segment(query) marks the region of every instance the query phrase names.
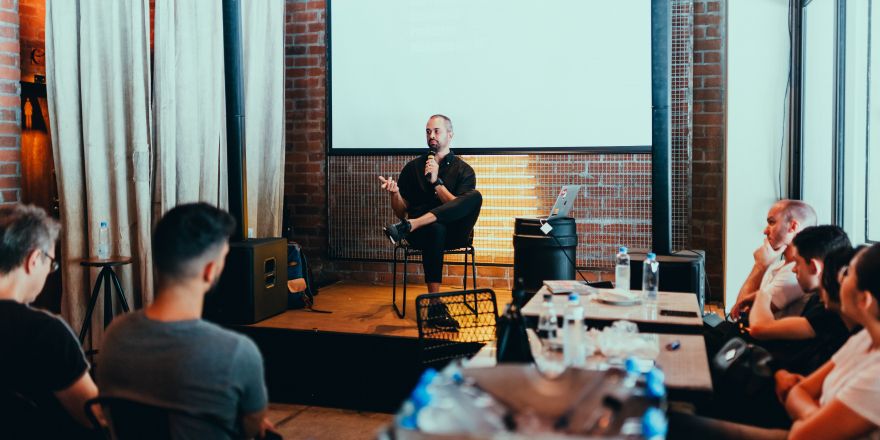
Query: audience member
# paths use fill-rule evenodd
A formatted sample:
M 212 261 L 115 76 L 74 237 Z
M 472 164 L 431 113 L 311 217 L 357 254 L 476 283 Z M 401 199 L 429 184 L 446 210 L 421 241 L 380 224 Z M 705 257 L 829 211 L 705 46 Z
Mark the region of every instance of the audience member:
M 59 268 L 55 247 L 60 225 L 40 208 L 16 204 L 0 206 L 0 337 L 0 402 L 6 407 L 0 408 L 3 419 L 0 434 L 1 438 L 74 438 L 91 436 L 91 427 L 84 410 L 85 401 L 98 395 L 97 387 L 88 373 L 89 367 L 80 345 L 69 326 L 58 317 L 29 306 L 39 295 L 49 274 Z M 23 411 L 23 405 L 29 405 L 34 411 Z
M 822 289 L 821 282 L 826 256 L 840 249 L 851 249 L 851 244 L 846 234 L 841 228 L 831 225 L 804 228 L 792 241 L 791 248 L 795 263 L 793 270 L 801 289 L 810 296 L 800 316 L 775 319 L 771 309 L 771 300 L 764 290 L 758 293 L 749 313 L 749 335 L 759 341 L 765 341 L 762 345 L 773 353 L 778 365 L 802 374 L 808 374 L 823 364 L 840 348 L 850 335 L 850 331 L 844 323 L 839 313 L 829 309 L 822 300 L 826 296 L 819 293 Z
M 880 243 L 861 250 L 841 272 L 840 309 L 845 316 L 863 327 L 861 331 L 849 339 L 839 351 L 822 367 L 805 378 L 788 387 L 780 387 L 779 393 L 793 422 L 789 430 L 767 429 L 675 413 L 671 413 L 670 439 L 685 438 L 812 439 L 843 439 L 880 438 L 880 350 Z
M 781 200 L 771 207 L 767 216 L 767 225 L 764 230 L 765 240 L 753 253 L 754 261 L 753 267 L 737 296 L 737 300 L 731 311 L 731 316 L 737 320 L 744 310 L 753 303 L 760 291 L 769 297 L 772 307 L 777 317 L 798 316 L 804 307 L 804 292 L 800 287 L 792 270 L 795 265 L 793 251 L 788 247 L 792 240 L 800 231 L 809 226 L 815 226 L 817 222 L 815 212 L 811 206 L 804 202 L 796 200 Z
M 814 292 L 802 316 L 770 320 L 753 325 L 752 335 L 746 334 L 740 336 L 769 351 L 773 357 L 771 368 L 776 369 L 775 378 L 777 383 L 788 383 L 814 371 L 830 359 L 853 332 L 854 323 L 846 322 L 839 314 L 839 301 L 828 299 L 827 291 L 833 291 L 835 299 L 840 285 L 835 277 L 821 277 L 829 270 L 836 274 L 841 266 L 849 264 L 854 252 L 845 233 L 837 226 L 818 226 L 805 229 L 793 239 L 797 263 L 795 267 L 799 282 L 805 291 Z M 704 414 L 732 421 L 769 427 L 790 426 L 790 419 L 777 398 L 773 381 L 758 380 L 750 386 L 745 386 L 752 378 L 741 378 L 732 381 L 730 376 L 716 378 L 714 403 L 703 410 Z M 753 307 L 764 307 L 769 316 L 769 302 L 761 305 L 759 299 Z M 825 254 L 824 258 L 817 261 L 817 257 Z
M 157 278 L 157 289 L 154 302 L 141 311 L 135 312 L 114 321 L 107 331 L 102 352 L 102 364 L 98 371 L 98 381 L 102 388 L 102 395 L 125 398 L 147 404 L 200 415 L 202 419 L 180 417 L 173 419 L 171 428 L 176 438 L 229 438 L 228 432 L 239 432 L 244 438 L 262 434 L 271 426 L 266 419 L 267 395 L 264 383 L 262 358 L 255 344 L 248 338 L 201 319 L 204 297 L 220 278 L 229 248 L 228 239 L 234 227 L 234 220 L 226 213 L 206 203 L 180 205 L 167 213 L 156 226 L 153 237 L 153 260 Z

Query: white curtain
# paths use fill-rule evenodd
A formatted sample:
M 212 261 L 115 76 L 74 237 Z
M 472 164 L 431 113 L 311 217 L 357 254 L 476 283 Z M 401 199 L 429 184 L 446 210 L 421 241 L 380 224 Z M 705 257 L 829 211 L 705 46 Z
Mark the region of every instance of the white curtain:
M 284 135 L 284 0 L 262 0 L 242 2 L 243 45 L 245 94 L 246 146 L 248 186 L 248 223 L 258 237 L 278 237 L 281 233 L 283 210 Z
M 83 318 L 96 271 L 88 277 L 78 261 L 96 254 L 99 221 L 110 221 L 112 254 L 133 257 L 133 264 L 117 270 L 133 307 L 150 303 L 153 293 L 150 236 L 152 225 L 163 213 L 182 202 L 205 201 L 221 207 L 227 207 L 225 116 L 222 15 L 220 2 L 159 0 L 155 2 L 154 88 L 151 92 L 149 0 L 51 0 L 47 1 L 46 32 L 48 96 L 54 154 L 61 200 L 64 295 L 62 313 L 76 329 Z M 242 3 L 244 58 L 249 225 L 259 237 L 280 235 L 282 213 L 284 138 L 284 0 L 263 0 Z M 102 333 L 100 301 L 91 327 L 99 338 Z
M 157 0 L 155 4 L 155 109 L 156 131 L 156 189 L 157 217 L 180 203 L 203 201 L 222 207 L 227 207 L 224 67 L 221 1 L 191 1 Z
M 172 0 L 157 0 L 155 15 L 155 29 L 156 195 L 159 215 L 179 203 L 203 201 L 227 207 L 224 65 L 222 25 L 222 10 L 220 2 L 184 2 Z M 243 56 L 245 81 L 246 153 L 248 188 L 248 226 L 259 237 L 280 235 L 282 219 L 284 148 L 284 0 L 262 0 L 242 2 Z
M 52 141 L 61 207 L 63 280 L 62 314 L 78 331 L 97 271 L 89 273 L 77 263 L 84 258 L 97 256 L 98 226 L 101 221 L 109 221 L 111 255 L 132 257 L 133 264 L 116 269 L 132 307 L 147 302 L 153 289 L 150 265 L 150 128 L 149 0 L 49 0 L 46 12 L 47 85 Z M 100 339 L 102 332 L 101 318 L 92 319 L 93 335 Z M 97 316 L 103 315 L 100 301 L 95 310 Z

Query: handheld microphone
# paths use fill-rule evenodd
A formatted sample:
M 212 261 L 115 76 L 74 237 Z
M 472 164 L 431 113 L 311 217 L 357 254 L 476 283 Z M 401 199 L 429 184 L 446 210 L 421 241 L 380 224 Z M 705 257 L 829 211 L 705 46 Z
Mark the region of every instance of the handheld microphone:
M 429 150 L 427 158 L 429 160 L 433 160 L 435 157 L 436 152 L 436 148 L 432 147 L 429 147 Z M 424 174 L 426 178 L 430 179 L 430 172 L 426 170 Z

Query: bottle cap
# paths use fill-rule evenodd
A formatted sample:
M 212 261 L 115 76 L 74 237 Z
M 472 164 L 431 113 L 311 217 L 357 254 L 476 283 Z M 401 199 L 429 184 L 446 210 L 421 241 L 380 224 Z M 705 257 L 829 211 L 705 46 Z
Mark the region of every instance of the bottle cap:
M 414 389 L 412 394 L 411 399 L 416 409 L 422 408 L 431 403 L 432 397 L 428 389 L 424 384 L 420 384 Z
M 656 259 L 656 254 L 652 252 L 651 252 L 647 254 L 647 258 L 650 259 Z
M 628 248 L 625 246 L 620 246 L 619 248 L 619 252 L 622 253 L 626 253 L 628 252 Z
M 642 432 L 643 438 L 650 439 L 661 438 L 665 438 L 668 431 L 668 421 L 663 411 L 655 407 L 650 407 L 645 413 L 642 419 Z
M 638 360 L 633 357 L 628 357 L 625 361 L 625 369 L 627 373 L 632 374 L 640 374 L 641 372 L 638 364 Z
M 108 225 L 107 221 L 101 221 L 99 225 L 99 227 L 104 228 L 108 227 Z
M 433 368 L 427 368 L 423 373 L 419 381 L 419 384 L 429 384 L 434 381 L 435 378 L 438 374 L 437 370 Z
M 662 370 L 655 367 L 646 374 L 646 386 L 648 395 L 653 398 L 660 399 L 666 396 L 666 390 L 664 382 L 665 380 L 665 375 Z

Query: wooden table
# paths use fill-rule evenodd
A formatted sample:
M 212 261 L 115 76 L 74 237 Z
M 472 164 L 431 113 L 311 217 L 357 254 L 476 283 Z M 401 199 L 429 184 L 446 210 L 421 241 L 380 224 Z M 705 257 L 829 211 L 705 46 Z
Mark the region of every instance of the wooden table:
M 699 395 L 706 396 L 711 394 L 713 389 L 711 376 L 704 341 L 702 335 L 688 335 L 658 334 L 660 351 L 654 363 L 665 372 L 665 383 L 673 397 L 687 395 Z M 486 367 L 495 365 L 495 344 L 488 344 L 464 364 L 469 367 Z M 598 369 L 607 368 L 606 358 L 599 353 L 587 359 L 587 369 Z M 669 350 L 666 346 L 677 340 L 681 346 L 675 350 Z
M 637 324 L 641 332 L 657 333 L 694 334 L 701 332 L 703 324 L 701 311 L 698 304 L 696 295 L 692 293 L 664 292 L 659 292 L 656 306 L 648 306 L 641 304 L 626 306 L 606 304 L 593 297 L 582 295 L 581 300 L 585 310 L 585 323 L 591 327 L 604 327 L 617 320 L 624 320 L 631 321 Z M 524 307 L 522 313 L 530 327 L 536 327 L 543 300 L 543 294 L 549 290 L 543 286 Z M 568 299 L 568 294 L 553 295 L 553 304 L 558 317 L 562 318 Z M 678 311 L 691 313 L 693 316 L 667 316 L 664 311 Z M 633 291 L 633 295 L 642 293 Z M 607 289 L 596 289 L 600 292 Z

